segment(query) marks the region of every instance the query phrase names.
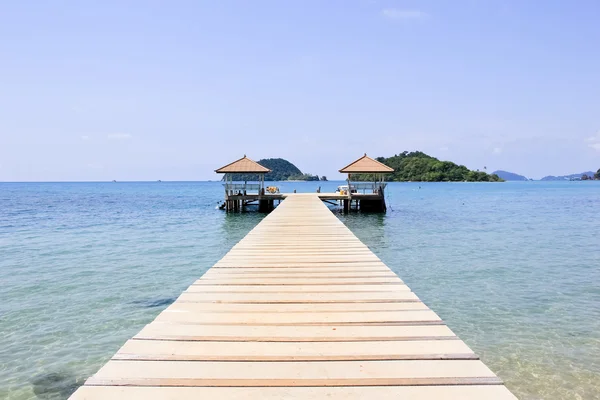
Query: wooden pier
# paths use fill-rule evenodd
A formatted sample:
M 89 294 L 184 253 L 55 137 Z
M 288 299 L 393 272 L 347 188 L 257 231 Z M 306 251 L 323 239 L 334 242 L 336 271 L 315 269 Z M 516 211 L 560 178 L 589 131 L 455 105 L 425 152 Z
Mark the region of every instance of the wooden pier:
M 124 400 L 185 399 L 369 399 L 453 400 L 476 399 L 497 400 L 516 399 L 502 383 L 454 333 L 377 257 L 336 218 L 315 194 L 290 195 L 212 268 L 154 320 L 123 346 L 114 357 L 72 395 L 72 399 L 120 399 Z
M 224 202 L 218 207 L 223 210 L 235 212 L 245 210 L 247 206 L 257 205 L 259 211 L 270 212 L 287 197 L 287 194 L 279 192 L 279 188 L 274 186 L 265 187 L 265 175 L 272 171 L 245 156 L 214 171 L 223 175 L 225 194 Z M 390 167 L 365 155 L 338 171 L 348 174 L 347 185 L 339 187 L 339 191 L 335 193 L 320 193 L 320 186 L 318 190 L 319 198 L 328 203 L 334 201 L 339 202 L 345 213 L 353 210 L 371 212 L 385 212 L 387 207 L 385 201 L 385 189 L 386 185 L 384 176 L 395 171 Z M 373 178 L 373 182 L 360 181 L 352 183 L 352 177 L 365 176 Z M 248 182 L 249 178 L 254 178 L 254 182 Z

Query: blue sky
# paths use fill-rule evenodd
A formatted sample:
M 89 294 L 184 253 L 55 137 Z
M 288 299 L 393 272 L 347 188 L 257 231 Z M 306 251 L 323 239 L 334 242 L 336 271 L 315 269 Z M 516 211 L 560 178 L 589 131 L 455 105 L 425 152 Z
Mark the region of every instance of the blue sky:
M 304 171 L 338 178 L 338 169 L 363 154 L 388 156 L 407 150 L 418 150 L 474 168 L 503 169 L 537 177 L 600 169 L 600 1 L 459 0 L 455 1 L 292 1 L 35 1 L 0 2 L 0 181 L 91 180 L 195 180 L 218 179 L 213 170 L 245 154 L 252 158 L 284 157 Z

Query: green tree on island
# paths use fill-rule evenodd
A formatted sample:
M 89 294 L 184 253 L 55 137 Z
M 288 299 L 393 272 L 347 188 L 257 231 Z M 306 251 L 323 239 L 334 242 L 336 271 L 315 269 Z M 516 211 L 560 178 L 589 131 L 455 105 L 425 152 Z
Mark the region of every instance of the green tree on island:
M 265 181 L 284 181 L 291 180 L 314 181 L 319 181 L 319 176 L 308 173 L 304 173 L 292 163 L 282 158 L 271 158 L 267 159 L 262 159 L 256 162 L 272 171 L 266 174 L 265 175 Z M 233 179 L 236 181 L 256 181 L 259 177 L 254 174 L 234 174 Z
M 481 171 L 475 171 L 469 170 L 465 165 L 458 165 L 449 161 L 441 161 L 420 151 L 410 152 L 406 151 L 388 158 L 382 157 L 375 158 L 378 161 L 395 169 L 395 172 L 387 176 L 385 180 L 402 182 L 407 181 L 442 182 L 458 182 L 462 181 L 477 182 L 500 182 L 504 181 L 495 174 L 491 174 Z M 373 176 L 364 175 L 358 176 L 351 178 L 358 180 L 374 180 Z

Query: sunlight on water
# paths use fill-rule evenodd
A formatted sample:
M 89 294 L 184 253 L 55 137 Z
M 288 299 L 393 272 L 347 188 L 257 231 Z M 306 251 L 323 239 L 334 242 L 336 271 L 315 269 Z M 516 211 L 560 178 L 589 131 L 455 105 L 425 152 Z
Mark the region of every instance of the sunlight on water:
M 387 215 L 336 214 L 480 355 L 520 399 L 600 399 L 600 252 L 597 239 L 600 235 L 600 186 L 597 182 L 531 183 L 489 184 L 393 184 L 389 186 Z M 125 341 L 138 332 L 264 217 L 259 213 L 227 214 L 214 208 L 222 196 L 219 183 L 162 183 L 0 184 L 0 282 L 3 290 L 0 311 L 0 399 L 63 399 L 112 356 Z M 295 183 L 282 183 L 282 191 L 313 191 L 320 185 L 332 192 L 339 183 Z

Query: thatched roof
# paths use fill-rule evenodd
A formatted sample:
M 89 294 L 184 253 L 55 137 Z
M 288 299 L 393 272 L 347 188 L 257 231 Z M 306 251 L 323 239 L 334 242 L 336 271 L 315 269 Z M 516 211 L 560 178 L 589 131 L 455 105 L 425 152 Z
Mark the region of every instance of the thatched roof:
M 246 157 L 244 154 L 244 157 L 222 167 L 214 171 L 217 173 L 267 173 L 271 172 L 271 170 Z
M 360 158 L 343 168 L 338 171 L 344 173 L 389 173 L 394 172 L 394 169 L 387 166 L 380 162 L 373 159 L 369 157 L 365 153 L 363 157 Z

